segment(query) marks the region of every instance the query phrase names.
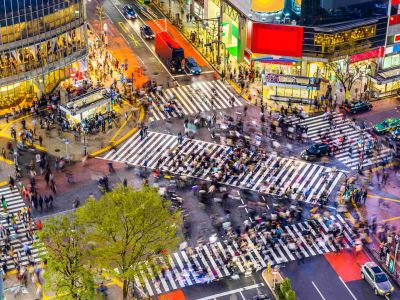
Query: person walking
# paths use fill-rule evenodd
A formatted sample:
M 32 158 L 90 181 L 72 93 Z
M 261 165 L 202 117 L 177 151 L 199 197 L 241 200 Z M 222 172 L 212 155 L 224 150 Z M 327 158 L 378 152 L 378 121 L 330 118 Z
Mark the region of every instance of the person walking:
M 8 205 L 6 200 L 4 196 L 5 195 L 2 195 L 1 200 L 3 211 L 4 213 L 8 213 L 7 212 Z
M 181 132 L 179 132 L 178 135 L 177 139 L 178 137 L 178 143 L 181 144 L 182 144 L 183 140 L 183 136 Z

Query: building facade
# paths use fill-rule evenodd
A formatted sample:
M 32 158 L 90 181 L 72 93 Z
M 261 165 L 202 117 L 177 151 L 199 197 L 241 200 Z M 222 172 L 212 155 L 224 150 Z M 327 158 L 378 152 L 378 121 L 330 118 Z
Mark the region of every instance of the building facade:
M 79 70 L 85 69 L 87 50 L 87 33 L 85 0 L 0 0 L 0 108 L 9 108 L 25 101 L 30 102 L 44 93 L 52 91 L 63 79 L 68 78 L 70 74 Z
M 396 64 L 400 66 L 400 46 L 394 45 L 400 41 L 400 35 L 396 40 L 396 34 L 400 32 L 400 17 L 399 0 L 258 0 L 196 0 L 196 12 L 201 12 L 205 19 L 221 18 L 221 35 L 220 39 L 231 57 L 235 58 L 240 63 L 244 63 L 267 74 L 275 74 L 300 77 L 295 86 L 300 86 L 299 82 L 313 82 L 314 78 L 334 80 L 334 74 L 329 71 L 328 63 L 350 61 L 350 67 L 359 70 L 363 70 L 363 76 L 357 84 L 359 92 L 375 82 L 370 79 L 385 68 L 393 68 Z M 310 84 L 306 84 L 295 93 L 301 97 L 315 97 L 310 90 Z

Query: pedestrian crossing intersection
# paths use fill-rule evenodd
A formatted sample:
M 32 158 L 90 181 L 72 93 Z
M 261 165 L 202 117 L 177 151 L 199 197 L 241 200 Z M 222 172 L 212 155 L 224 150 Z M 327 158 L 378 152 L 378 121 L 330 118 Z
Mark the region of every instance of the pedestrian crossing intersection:
M 0 199 L 3 195 L 5 197 L 7 204 L 7 213 L 4 212 L 0 215 L 0 220 L 2 227 L 10 229 L 10 240 L 9 244 L 13 247 L 15 257 L 20 256 L 20 260 L 23 265 L 28 264 L 28 258 L 23 248 L 23 244 L 28 244 L 30 248 L 33 257 L 36 262 L 40 261 L 39 256 L 38 250 L 32 247 L 32 241 L 28 239 L 27 234 L 28 231 L 21 217 L 21 220 L 17 220 L 18 212 L 19 211 L 26 206 L 17 188 L 10 189 L 7 185 L 7 187 L 0 187 Z M 10 217 L 13 213 L 16 218 L 17 233 L 11 224 L 13 222 L 7 223 L 6 215 L 8 214 Z M 8 255 L 7 256 L 6 262 L 8 269 L 13 269 L 16 267 L 12 257 Z M 0 242 L 3 248 L 5 243 L 5 235 L 2 236 L 4 237 L 0 237 Z M 2 262 L 4 262 L 4 253 L 2 257 Z
M 382 145 L 382 149 L 376 152 L 372 151 L 372 146 L 374 142 L 374 138 L 366 130 L 362 130 L 349 120 L 343 118 L 343 114 L 335 112 L 333 114 L 333 123 L 332 127 L 329 120 L 326 116 L 322 115 L 307 118 L 303 120 L 296 118 L 291 118 L 291 124 L 293 125 L 297 124 L 308 127 L 307 135 L 313 142 L 321 142 L 324 134 L 333 142 L 333 144 L 338 146 L 338 150 L 334 152 L 335 158 L 353 170 L 357 170 L 361 160 L 363 168 L 376 164 L 388 162 L 392 159 L 392 154 L 390 149 Z M 346 138 L 343 144 L 339 141 L 339 139 L 345 136 Z
M 162 257 L 155 258 L 153 263 L 142 264 L 139 274 L 135 279 L 135 286 L 144 294 L 150 297 L 176 289 L 199 284 L 206 283 L 239 274 L 249 275 L 254 271 L 265 269 L 268 265 L 272 266 L 318 255 L 350 248 L 354 246 L 354 234 L 347 222 L 339 215 L 314 220 L 314 225 L 307 221 L 299 223 L 283 226 L 281 238 L 274 239 L 274 243 L 271 244 L 271 240 L 266 232 L 259 231 L 243 235 L 241 239 L 230 238 L 203 245 L 199 245 L 193 248 L 180 250 Z M 344 237 L 342 241 L 336 240 L 332 232 L 335 227 Z M 151 265 L 158 265 L 157 270 Z M 298 245 L 293 247 L 293 243 Z
M 189 85 L 184 85 L 172 88 L 166 89 L 161 92 L 152 93 L 150 96 L 154 99 L 153 104 L 150 109 L 150 113 L 155 120 L 161 120 L 179 116 L 179 113 L 186 115 L 193 115 L 202 112 L 210 111 L 216 109 L 224 109 L 232 107 L 241 106 L 242 102 L 236 97 L 222 81 L 218 80 L 214 81 L 199 81 Z M 173 105 L 177 108 L 169 112 L 168 108 L 170 105 L 171 99 L 174 99 L 177 104 Z M 230 100 L 233 96 L 234 101 L 231 104 Z
M 207 153 L 210 158 L 216 160 L 221 168 L 232 148 L 228 146 L 187 138 L 180 144 L 176 136 L 162 133 L 151 132 L 144 139 L 137 133 L 125 142 L 117 151 L 113 150 L 106 154 L 103 159 L 125 163 L 136 166 L 168 171 L 174 174 L 188 176 L 208 180 L 217 178 L 220 183 L 232 186 L 274 195 L 282 196 L 290 190 L 289 197 L 314 204 L 322 195 L 329 196 L 337 185 L 343 174 L 331 168 L 306 162 L 292 158 L 282 158 L 275 156 L 266 156 L 261 159 L 255 157 L 252 169 L 230 177 L 217 177 L 220 168 L 192 168 L 192 163 L 196 157 Z M 184 166 L 176 167 L 175 160 L 177 156 L 184 157 L 185 161 Z

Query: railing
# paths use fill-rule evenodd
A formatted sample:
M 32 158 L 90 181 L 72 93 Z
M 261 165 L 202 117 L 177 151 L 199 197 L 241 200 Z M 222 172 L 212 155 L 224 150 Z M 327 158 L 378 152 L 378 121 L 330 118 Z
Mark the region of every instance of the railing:
M 18 82 L 32 79 L 39 76 L 64 67 L 70 64 L 75 61 L 76 61 L 85 57 L 87 53 L 87 49 L 85 48 L 72 53 L 72 54 L 48 64 L 42 67 L 37 68 L 29 71 L 23 72 L 10 76 L 0 78 L 0 86 L 12 84 Z

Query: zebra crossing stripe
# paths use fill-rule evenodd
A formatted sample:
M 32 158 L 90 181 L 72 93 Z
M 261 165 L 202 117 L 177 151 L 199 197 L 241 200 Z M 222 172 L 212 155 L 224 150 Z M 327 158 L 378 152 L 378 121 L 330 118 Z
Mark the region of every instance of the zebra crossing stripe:
M 176 136 L 168 134 L 153 132 L 149 132 L 147 137 L 142 140 L 138 132 L 133 136 L 116 151 L 112 150 L 103 157 L 106 159 L 118 161 L 137 166 L 152 168 L 167 169 L 174 174 L 185 175 L 211 181 L 214 172 L 213 168 L 201 169 L 193 165 L 195 158 L 206 153 L 217 163 L 217 170 L 222 167 L 226 156 L 233 148 L 218 144 L 185 138 L 180 145 Z M 293 195 L 294 199 L 310 202 L 315 196 L 319 196 L 325 191 L 330 194 L 338 183 L 341 176 L 337 176 L 335 180 L 325 180 L 321 174 L 330 174 L 331 168 L 305 162 L 294 159 L 268 156 L 264 162 L 255 163 L 252 171 L 245 172 L 222 179 L 220 183 L 278 195 L 283 195 L 289 186 L 298 190 Z M 186 164 L 176 169 L 175 155 L 182 155 L 185 159 Z M 310 194 L 305 198 L 301 195 L 308 189 Z M 278 163 L 280 168 L 275 168 Z
M 379 153 L 374 153 L 368 154 L 366 148 L 360 149 L 359 145 L 360 141 L 363 141 L 364 145 L 374 140 L 370 133 L 357 127 L 347 119 L 344 119 L 342 114 L 334 112 L 333 115 L 334 125 L 332 131 L 328 119 L 321 115 L 316 116 L 300 120 L 297 118 L 291 118 L 291 125 L 299 124 L 308 126 L 307 136 L 315 142 L 321 142 L 320 133 L 325 133 L 332 140 L 336 140 L 344 135 L 347 139 L 334 154 L 334 157 L 353 170 L 357 170 L 360 163 L 360 156 L 361 152 L 363 155 L 362 167 L 365 168 L 378 163 L 387 162 L 393 158 L 392 152 L 388 147 L 383 146 Z M 350 154 L 349 149 L 353 148 L 353 154 Z
M 190 262 L 184 251 L 180 251 L 180 254 L 183 258 L 183 260 L 187 266 L 191 265 L 190 264 Z M 196 274 L 193 274 L 192 269 L 188 267 L 188 270 L 189 271 L 190 271 L 188 274 L 189 276 L 192 275 L 193 279 L 194 282 L 198 283 L 202 282 L 197 278 Z
M 151 115 L 158 121 L 163 119 L 167 119 L 173 117 L 178 117 L 177 112 L 173 111 L 169 113 L 164 111 L 164 107 L 168 102 L 170 98 L 174 98 L 176 102 L 176 106 L 179 107 L 183 114 L 191 115 L 216 109 L 220 110 L 231 107 L 229 98 L 234 97 L 233 106 L 239 106 L 244 104 L 220 81 L 199 81 L 192 84 L 166 89 L 162 93 L 152 94 L 149 95 L 153 98 L 158 99 L 159 105 L 155 104 L 151 106 L 150 111 Z M 211 106 L 211 98 L 213 103 Z
M 39 254 L 39 249 L 31 247 L 33 243 L 27 236 L 28 232 L 27 228 L 24 223 L 20 220 L 16 219 L 17 233 L 12 226 L 8 224 L 6 218 L 2 217 L 0 221 L 5 228 L 9 228 L 10 232 L 10 240 L 9 244 L 13 246 L 14 252 L 23 266 L 24 265 L 28 264 L 28 257 L 23 249 L 23 245 L 27 244 L 30 246 L 33 259 L 36 263 L 40 261 Z M 7 214 L 13 214 L 16 216 L 21 209 L 26 206 L 17 188 L 10 189 L 8 186 L 0 187 L 0 197 L 4 196 L 7 203 Z M 16 268 L 13 258 L 6 255 L 5 258 L 5 262 L 9 270 Z

